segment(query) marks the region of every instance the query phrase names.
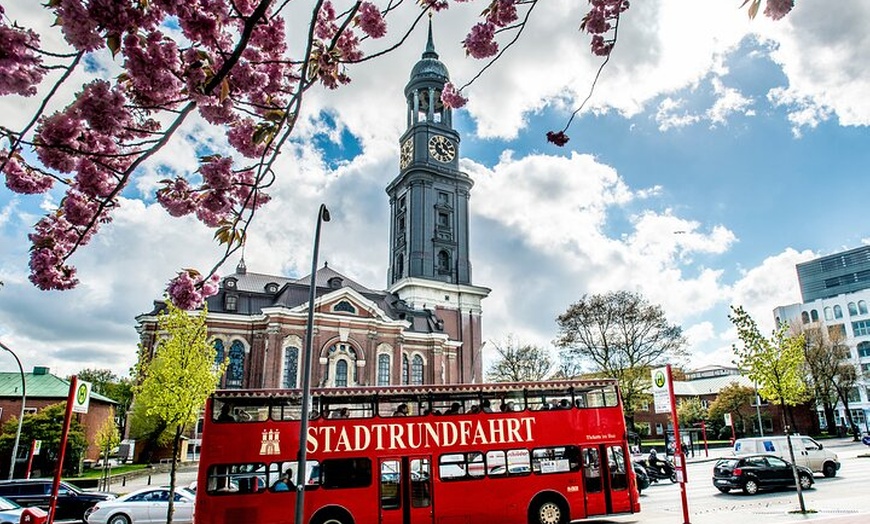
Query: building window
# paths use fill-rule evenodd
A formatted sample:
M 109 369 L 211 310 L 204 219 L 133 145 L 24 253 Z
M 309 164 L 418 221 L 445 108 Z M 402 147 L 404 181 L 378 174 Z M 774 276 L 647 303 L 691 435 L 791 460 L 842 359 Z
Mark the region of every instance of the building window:
M 234 294 L 225 294 L 225 311 L 236 311 L 237 309 L 238 296 Z
M 448 207 L 450 205 L 450 201 L 449 194 L 445 192 L 439 192 L 438 195 L 438 204 L 442 206 Z
M 847 308 L 850 316 L 854 316 L 858 315 L 858 309 L 856 303 L 852 302 L 847 303 Z
M 857 350 L 859 358 L 862 357 L 870 357 L 870 342 L 864 342 L 858 343 Z
M 439 272 L 450 272 L 450 257 L 449 253 L 445 250 L 440 250 L 437 256 L 437 266 Z
M 437 217 L 437 227 L 440 229 L 450 229 L 450 217 L 449 213 L 445 212 L 438 212 Z
M 866 320 L 860 321 L 852 322 L 852 327 L 854 336 L 863 336 L 870 335 L 870 321 Z
M 837 319 L 843 318 L 843 314 L 842 309 L 840 305 L 836 305 L 833 307 L 834 313 L 834 317 Z
M 870 375 L 870 364 L 861 364 L 861 369 L 863 374 L 868 375 Z
M 224 350 L 224 344 L 222 340 L 216 339 L 214 342 L 214 346 L 216 354 L 215 355 L 215 364 L 216 366 L 220 365 L 223 361 L 225 357 Z
M 810 311 L 811 321 L 814 322 L 818 322 L 819 320 L 819 318 L 818 311 L 814 309 Z
M 401 385 L 405 385 L 409 384 L 409 364 L 407 355 L 403 353 L 402 360 L 402 364 Z
M 347 312 L 352 314 L 356 314 L 356 309 L 351 303 L 346 300 L 342 300 L 334 306 L 333 310 L 337 312 Z
M 242 388 L 244 375 L 244 366 L 245 354 L 243 342 L 237 339 L 233 341 L 228 355 L 229 363 L 226 374 L 226 383 L 225 387 L 228 389 L 237 389 Z
M 868 314 L 868 309 L 867 302 L 861 299 L 858 303 L 858 311 L 860 315 L 864 315 Z
M 390 384 L 390 359 L 389 355 L 385 354 L 380 354 L 378 357 L 378 368 L 377 385 L 381 386 Z
M 396 273 L 395 278 L 398 279 L 403 277 L 404 269 L 404 260 L 403 255 L 397 255 L 396 264 Z
M 424 365 L 423 358 L 419 355 L 414 355 L 412 360 L 411 371 L 411 385 L 423 385 L 423 369 Z
M 854 387 L 849 389 L 847 396 L 848 403 L 857 403 L 861 401 L 859 390 L 857 387 Z
M 298 365 L 299 349 L 295 347 L 286 347 L 284 350 L 284 367 L 282 381 L 283 388 L 293 388 L 297 387 Z
M 808 324 L 810 320 L 809 315 L 806 311 L 803 311 L 801 314 L 801 319 L 803 324 Z
M 833 316 L 831 307 L 825 307 L 824 310 L 824 314 L 825 320 L 829 320 L 827 321 L 833 320 Z
M 336 362 L 335 371 L 335 387 L 347 387 L 348 383 L 348 364 L 346 360 L 342 359 Z
M 660 423 L 656 423 L 655 425 L 655 429 L 656 435 L 662 435 L 663 433 L 663 425 Z

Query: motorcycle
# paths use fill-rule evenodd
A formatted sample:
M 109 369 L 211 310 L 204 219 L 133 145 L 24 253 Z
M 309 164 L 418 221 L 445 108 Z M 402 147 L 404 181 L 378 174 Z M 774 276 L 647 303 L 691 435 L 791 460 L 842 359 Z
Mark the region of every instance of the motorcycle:
M 676 468 L 671 461 L 658 459 L 655 464 L 651 464 L 648 459 L 644 459 L 640 461 L 640 463 L 646 471 L 650 481 L 654 483 L 660 480 L 669 480 L 673 483 L 677 482 Z
M 870 446 L 870 434 L 869 434 L 862 436 L 862 443 L 868 446 Z

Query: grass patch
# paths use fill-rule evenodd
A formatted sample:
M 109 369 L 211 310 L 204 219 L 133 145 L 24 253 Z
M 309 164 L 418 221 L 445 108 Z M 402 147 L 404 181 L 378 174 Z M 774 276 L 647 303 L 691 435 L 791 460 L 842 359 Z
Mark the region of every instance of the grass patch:
M 128 473 L 141 471 L 150 467 L 146 464 L 126 464 L 124 465 L 114 466 L 110 469 L 110 473 L 112 476 L 121 475 Z M 85 469 L 82 475 L 76 478 L 85 479 L 98 479 L 102 477 L 103 473 L 103 469 L 99 468 L 95 468 L 91 469 Z

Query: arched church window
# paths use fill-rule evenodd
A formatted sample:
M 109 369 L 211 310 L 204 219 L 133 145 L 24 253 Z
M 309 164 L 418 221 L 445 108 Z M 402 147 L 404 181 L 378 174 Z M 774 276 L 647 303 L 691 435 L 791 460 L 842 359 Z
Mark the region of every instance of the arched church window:
M 438 270 L 444 272 L 450 270 L 450 257 L 449 253 L 445 250 L 440 250 L 437 257 Z
M 833 317 L 832 308 L 828 306 L 824 308 L 824 314 L 825 320 L 833 320 Z
M 818 312 L 816 309 L 812 309 L 810 312 L 811 319 L 813 322 L 817 322 L 819 321 L 819 317 Z
M 241 340 L 234 340 L 228 353 L 229 362 L 226 375 L 226 389 L 237 389 L 242 387 L 244 372 L 244 365 L 245 355 L 244 346 Z
M 868 309 L 867 302 L 863 300 L 859 300 L 858 304 L 858 308 L 859 314 L 864 315 L 868 314 Z
M 409 385 L 409 363 L 407 354 L 403 354 L 402 358 L 402 362 L 401 385 Z
M 805 311 L 804 310 L 801 314 L 802 323 L 804 324 L 808 324 L 810 320 L 809 318 L 809 314 Z
M 348 300 L 343 300 L 334 306 L 334 311 L 339 312 L 347 312 L 352 314 L 356 314 L 356 309 Z
M 346 360 L 341 359 L 336 362 L 335 371 L 335 387 L 347 387 L 348 383 L 348 364 Z
M 225 357 L 224 348 L 224 342 L 220 339 L 216 339 L 214 342 L 214 347 L 216 352 L 215 357 L 215 364 L 216 366 L 220 365 L 223 361 Z
M 282 386 L 285 388 L 293 388 L 297 387 L 299 349 L 293 346 L 284 348 L 284 368 L 282 380 Z
M 385 354 L 380 354 L 378 357 L 378 366 L 377 385 L 381 386 L 390 384 L 390 359 L 389 355 Z
M 423 385 L 423 368 L 424 364 L 423 359 L 420 355 L 414 355 L 411 366 L 411 384 L 416 385 Z
M 843 317 L 843 314 L 842 309 L 840 305 L 836 305 L 833 307 L 834 311 L 834 318 L 839 319 Z
M 850 301 L 847 305 L 848 311 L 850 316 L 854 316 L 858 315 L 858 309 L 856 303 Z

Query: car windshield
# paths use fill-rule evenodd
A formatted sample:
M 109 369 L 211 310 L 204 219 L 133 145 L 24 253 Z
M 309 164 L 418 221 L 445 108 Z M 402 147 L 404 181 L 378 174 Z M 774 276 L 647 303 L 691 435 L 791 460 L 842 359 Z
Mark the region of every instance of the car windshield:
M 81 494 L 82 492 L 77 488 L 71 485 L 64 482 L 61 482 L 59 486 L 59 493 L 61 493 L 65 490 L 67 490 L 72 493 L 75 494 Z
M 0 497 L 0 511 L 5 511 L 17 509 L 21 507 L 16 503 L 2 497 Z

